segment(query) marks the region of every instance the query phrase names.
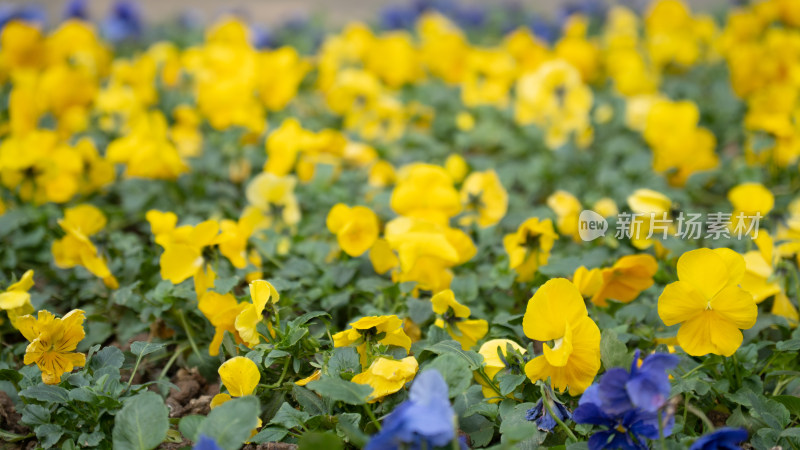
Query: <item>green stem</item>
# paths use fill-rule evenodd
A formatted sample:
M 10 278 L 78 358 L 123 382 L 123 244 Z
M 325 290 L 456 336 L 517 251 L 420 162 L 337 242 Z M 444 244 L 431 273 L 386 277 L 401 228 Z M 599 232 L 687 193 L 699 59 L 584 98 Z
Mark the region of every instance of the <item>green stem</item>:
M 659 410 L 658 414 L 659 434 L 659 438 L 661 450 L 666 450 L 666 444 L 664 436 L 664 432 L 663 415 L 663 411 Z
M 168 371 L 180 355 L 188 348 L 184 345 L 178 347 L 166 363 L 161 372 L 157 380 L 163 379 L 166 375 Z
M 187 335 L 190 344 L 193 350 L 198 357 L 202 359 L 202 356 L 193 338 L 192 332 L 190 327 L 187 321 L 184 313 L 182 309 L 177 309 L 176 312 Z
M 773 354 L 768 360 L 758 375 L 759 377 L 763 375 L 767 369 L 777 357 L 780 353 L 773 353 Z
M 270 385 L 266 385 L 265 387 L 269 389 L 275 388 L 279 387 L 282 383 L 284 379 L 288 369 L 288 368 L 291 358 L 287 356 L 283 366 L 282 371 L 278 380 L 278 381 Z
M 130 389 L 135 375 L 137 371 L 141 361 L 143 358 L 140 354 L 137 358 L 136 362 L 129 378 L 129 380 L 125 390 L 126 391 Z
M 566 433 L 573 442 L 578 442 L 577 438 L 572 431 L 553 411 L 548 397 L 545 390 L 546 389 L 544 384 L 540 384 L 540 389 L 542 397 L 542 401 L 547 411 L 550 415 L 556 422 Z
M 732 362 L 734 371 L 734 375 L 737 383 L 736 387 L 739 388 L 742 386 L 742 379 L 739 366 L 737 357 L 735 352 L 732 356 Z
M 374 413 L 369 405 L 370 404 L 363 404 L 363 407 L 368 416 L 378 431 L 380 431 L 382 428 Z
M 684 407 L 687 410 L 699 418 L 707 427 L 709 432 L 713 431 L 715 428 L 713 424 L 710 420 L 705 414 L 705 413 L 692 405 L 686 401 Z
M 488 386 L 492 388 L 499 397 L 501 399 L 507 398 L 502 395 L 502 394 L 499 388 L 486 374 L 483 369 L 483 368 L 478 369 L 478 373 L 481 377 L 488 385 Z
M 705 367 L 706 363 L 705 360 L 704 362 L 700 364 L 694 368 L 682 375 L 683 378 L 688 378 L 688 376 L 692 374 L 702 368 Z

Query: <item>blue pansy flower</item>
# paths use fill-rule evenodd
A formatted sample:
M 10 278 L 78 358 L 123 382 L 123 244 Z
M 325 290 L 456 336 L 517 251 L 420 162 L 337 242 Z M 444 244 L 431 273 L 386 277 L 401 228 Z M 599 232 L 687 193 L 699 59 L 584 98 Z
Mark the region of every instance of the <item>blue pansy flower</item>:
M 102 26 L 104 34 L 109 41 L 114 42 L 118 42 L 139 37 L 143 29 L 143 19 L 138 4 L 133 1 L 127 0 L 118 0 L 113 6 L 107 18 L 103 21 Z
M 419 15 L 419 11 L 412 7 L 401 5 L 387 5 L 380 12 L 380 20 L 381 28 L 389 30 L 405 29 L 409 29 L 413 27 Z
M 411 448 L 430 448 L 444 446 L 450 443 L 455 437 L 453 421 L 455 414 L 448 397 L 448 387 L 438 370 L 427 370 L 416 376 L 410 389 L 409 398 L 396 407 L 385 419 L 382 430 L 369 441 L 364 450 Z
M 213 438 L 210 437 L 203 434 L 201 434 L 198 439 L 197 443 L 191 448 L 194 450 L 222 450 L 222 449 Z
M 605 430 L 595 432 L 588 441 L 589 450 L 609 449 L 638 450 L 648 450 L 646 439 L 659 439 L 659 412 L 650 412 L 635 408 L 619 413 L 611 413 L 603 409 L 603 403 L 599 395 L 600 385 L 596 384 L 589 387 L 580 399 L 578 408 L 573 412 L 573 419 L 576 423 L 603 426 Z M 670 435 L 674 424 L 674 416 L 669 415 L 662 423 L 664 436 Z
M 741 448 L 740 444 L 748 439 L 748 431 L 742 428 L 734 428 L 724 427 L 701 437 L 690 446 L 690 450 L 737 450 Z
M 87 20 L 89 16 L 87 0 L 70 0 L 65 6 L 63 14 L 64 19 L 72 19 Z
M 546 387 L 545 394 L 535 405 L 535 406 L 526 412 L 526 419 L 529 421 L 535 421 L 539 430 L 548 432 L 553 430 L 557 426 L 557 422 L 544 405 L 544 401 L 548 402 L 553 413 L 563 422 L 572 418 L 572 414 L 564 404 L 553 398 L 551 389 Z
M 638 408 L 648 412 L 655 412 L 664 406 L 669 397 L 670 389 L 669 377 L 665 370 L 674 368 L 679 363 L 679 358 L 674 355 L 663 353 L 655 353 L 647 356 L 642 363 L 641 367 L 637 367 L 640 353 L 637 349 L 629 372 L 622 368 L 613 368 L 608 370 L 599 381 L 599 396 L 603 403 L 603 410 L 613 414 L 618 414 L 633 408 Z
M 2 28 L 9 22 L 13 20 L 17 20 L 42 26 L 46 25 L 46 13 L 42 6 L 37 4 L 16 5 L 6 4 L 0 4 L 0 28 Z

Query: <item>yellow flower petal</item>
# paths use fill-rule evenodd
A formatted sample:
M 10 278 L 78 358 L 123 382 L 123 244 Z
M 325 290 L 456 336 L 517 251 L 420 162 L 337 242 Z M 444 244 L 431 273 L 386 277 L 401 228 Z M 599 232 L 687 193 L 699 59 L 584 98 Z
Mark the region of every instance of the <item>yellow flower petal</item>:
M 249 395 L 253 393 L 260 380 L 261 375 L 257 366 L 253 361 L 245 357 L 237 356 L 223 363 L 218 370 L 222 382 L 232 397 L 239 397 Z

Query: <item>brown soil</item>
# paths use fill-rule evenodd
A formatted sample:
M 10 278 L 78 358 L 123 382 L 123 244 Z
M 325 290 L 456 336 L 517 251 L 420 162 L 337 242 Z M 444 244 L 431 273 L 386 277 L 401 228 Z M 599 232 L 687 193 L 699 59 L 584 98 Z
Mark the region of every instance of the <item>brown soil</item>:
M 172 378 L 172 383 L 176 385 L 179 389 L 172 389 L 165 402 L 170 410 L 170 418 L 179 418 L 187 415 L 196 414 L 205 416 L 209 413 L 211 400 L 219 391 L 219 383 L 209 384 L 198 372 L 195 368 L 189 369 L 180 368 Z

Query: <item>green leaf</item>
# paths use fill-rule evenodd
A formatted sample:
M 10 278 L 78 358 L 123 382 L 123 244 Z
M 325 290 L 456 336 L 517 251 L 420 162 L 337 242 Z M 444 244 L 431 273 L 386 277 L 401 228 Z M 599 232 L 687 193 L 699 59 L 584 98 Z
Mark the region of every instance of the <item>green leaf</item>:
M 622 367 L 627 368 L 630 364 L 631 360 L 626 345 L 618 339 L 616 332 L 608 329 L 602 332 L 600 346 L 601 360 L 606 370 L 615 367 Z
M 476 403 L 469 406 L 464 414 L 464 417 L 468 417 L 475 414 L 479 414 L 491 420 L 495 420 L 498 414 L 498 403 L 490 403 L 483 401 L 482 402 Z
M 93 371 L 101 368 L 108 367 L 116 369 L 120 369 L 124 362 L 124 353 L 118 348 L 113 346 L 109 346 L 102 349 L 92 356 L 90 363 L 90 366 Z
M 184 437 L 194 442 L 198 440 L 198 429 L 201 424 L 205 419 L 205 416 L 195 415 L 187 415 L 180 419 L 178 426 L 179 430 Z
M 249 438 L 252 431 L 257 426 L 260 407 L 258 399 L 253 396 L 246 396 L 228 401 L 213 409 L 198 429 L 198 434 L 204 434 L 214 439 L 224 450 L 237 450 Z
M 301 428 L 311 416 L 304 411 L 301 411 L 294 408 L 288 403 L 284 402 L 281 406 L 278 411 L 269 423 L 270 424 L 277 424 L 282 426 L 287 429 L 297 428 Z
M 35 404 L 28 404 L 30 405 L 25 405 L 22 411 L 22 422 L 29 426 L 41 425 L 50 423 L 50 410 L 42 406 Z
M 326 414 L 328 411 L 320 397 L 308 389 L 304 387 L 293 384 L 292 387 L 292 395 L 294 398 L 300 405 L 303 409 L 313 416 Z
M 474 371 L 481 367 L 483 362 L 483 357 L 479 354 L 473 351 L 465 351 L 461 349 L 461 344 L 453 340 L 444 340 L 426 348 L 427 350 L 440 355 L 449 353 L 457 355 L 467 363 L 469 370 Z
M 780 395 L 772 397 L 772 399 L 780 403 L 787 408 L 792 415 L 796 417 L 800 416 L 800 398 L 790 395 Z
M 154 392 L 146 391 L 125 401 L 124 405 L 116 416 L 112 435 L 114 448 L 124 450 L 143 450 L 155 448 L 165 439 L 169 428 L 168 409 L 161 397 Z
M 67 390 L 58 386 L 42 384 L 30 387 L 20 392 L 19 391 L 19 396 L 50 403 L 67 403 L 69 400 L 69 395 Z
M 304 314 L 294 319 L 289 322 L 289 328 L 298 326 L 303 325 L 312 319 L 317 317 L 326 316 L 331 316 L 327 312 L 321 311 L 312 311 Z
M 423 324 L 429 320 L 432 317 L 433 313 L 430 301 L 419 299 L 409 296 L 407 302 L 409 318 L 417 324 Z
M 329 432 L 307 432 L 301 436 L 298 442 L 298 450 L 316 450 L 320 449 L 333 450 L 340 450 L 344 448 L 344 445 L 342 441 L 336 434 Z
M 793 427 L 795 428 L 790 428 L 785 430 L 780 433 L 780 437 L 785 437 L 800 438 L 800 427 Z
M 778 342 L 776 345 L 776 349 L 780 351 L 797 352 L 800 348 L 800 339 L 793 339 L 791 340 Z
M 360 405 L 367 402 L 367 398 L 372 391 L 372 387 L 365 385 L 354 383 L 337 378 L 327 376 L 307 384 L 308 388 L 316 392 L 324 398 L 327 398 L 333 401 L 341 401 L 348 404 L 355 405 Z
M 158 351 L 164 348 L 166 344 L 159 343 L 155 343 L 140 341 L 136 341 L 131 344 L 130 351 L 138 357 L 143 357 L 147 355 Z
M 265 427 L 260 430 L 254 437 L 250 439 L 250 442 L 257 444 L 260 444 L 270 442 L 279 442 L 288 434 L 288 430 L 284 428 L 280 427 Z
M 526 375 L 522 374 L 499 374 L 496 378 L 497 384 L 503 396 L 506 396 L 512 392 L 527 379 Z
M 350 347 L 340 347 L 334 349 L 334 352 L 328 363 L 328 373 L 335 376 L 344 373 L 350 373 L 354 374 L 359 373 L 361 368 L 358 354 L 354 348 Z
M 240 278 L 236 276 L 230 276 L 232 277 L 221 278 L 217 278 L 214 283 L 214 291 L 220 294 L 226 294 L 230 292 L 240 282 Z
M 9 381 L 13 383 L 17 383 L 23 379 L 23 375 L 16 370 L 12 369 L 2 369 L 0 372 L 0 381 Z
M 57 444 L 64 432 L 60 426 L 55 424 L 44 424 L 35 428 L 35 432 L 41 446 L 43 448 L 47 449 Z
M 453 397 L 465 391 L 471 385 L 473 377 L 473 373 L 470 369 L 467 362 L 461 357 L 453 353 L 445 353 L 435 358 L 430 363 L 426 365 L 424 370 L 437 370 L 447 383 L 449 390 L 449 396 Z

